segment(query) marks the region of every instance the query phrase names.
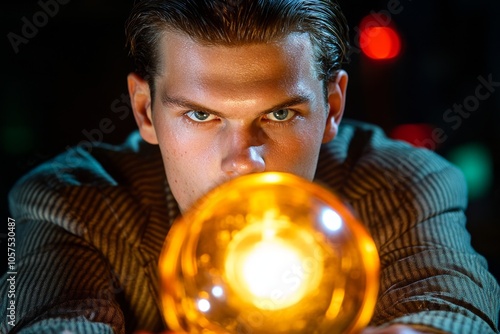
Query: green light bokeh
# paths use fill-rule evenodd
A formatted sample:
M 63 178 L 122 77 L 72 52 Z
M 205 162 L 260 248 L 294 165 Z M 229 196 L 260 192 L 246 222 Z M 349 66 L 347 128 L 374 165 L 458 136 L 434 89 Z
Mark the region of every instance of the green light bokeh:
M 457 166 L 464 173 L 467 183 L 469 198 L 472 199 L 477 199 L 487 194 L 490 189 L 493 182 L 493 161 L 490 150 L 483 144 L 479 143 L 468 143 L 457 147 L 450 151 L 447 155 L 448 160 Z

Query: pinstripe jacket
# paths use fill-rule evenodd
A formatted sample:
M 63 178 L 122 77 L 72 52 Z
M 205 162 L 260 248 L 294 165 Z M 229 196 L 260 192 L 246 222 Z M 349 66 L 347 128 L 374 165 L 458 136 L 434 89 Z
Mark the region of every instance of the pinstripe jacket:
M 144 143 L 135 132 L 122 146 L 94 146 L 90 151 L 79 148 L 72 149 L 41 165 L 19 181 L 10 193 L 11 214 L 16 221 L 17 242 L 15 288 L 15 321 L 9 309 L 7 275 L 1 281 L 0 297 L 2 301 L 0 332 L 23 333 L 128 333 L 138 329 L 157 331 L 164 329 L 158 295 L 157 260 L 170 225 L 180 212 L 169 189 L 157 147 Z M 316 180 L 343 196 L 366 225 L 376 242 L 381 260 L 381 279 L 380 294 L 371 325 L 394 323 L 417 324 L 452 333 L 497 333 L 500 293 L 497 282 L 488 271 L 486 261 L 471 248 L 469 235 L 465 227 L 466 190 L 462 176 L 453 166 L 428 150 L 413 148 L 404 143 L 387 139 L 378 127 L 355 122 L 344 122 L 335 140 L 321 149 Z

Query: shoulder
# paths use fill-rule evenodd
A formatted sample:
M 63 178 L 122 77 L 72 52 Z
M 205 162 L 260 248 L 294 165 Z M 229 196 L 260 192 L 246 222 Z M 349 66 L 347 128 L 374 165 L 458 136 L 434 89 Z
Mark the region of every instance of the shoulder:
M 157 147 L 146 143 L 140 139 L 139 134 L 135 132 L 121 145 L 101 145 L 84 148 L 80 147 L 73 147 L 40 165 L 22 177 L 10 191 L 9 202 L 11 213 L 17 220 L 48 221 L 60 226 L 75 234 L 82 235 L 82 226 L 74 221 L 84 221 L 86 225 L 108 216 L 117 219 L 122 215 L 130 216 L 130 211 L 136 211 L 139 215 L 152 203 L 151 194 L 157 192 L 165 194 L 164 174 L 161 160 Z M 107 213 L 112 212 L 111 216 Z
M 320 181 L 350 200 L 357 200 L 375 193 L 410 193 L 415 201 L 423 200 L 429 202 L 429 197 L 445 197 L 456 202 L 454 204 L 462 207 L 466 205 L 466 193 L 465 182 L 462 174 L 456 167 L 434 152 L 427 149 L 414 147 L 405 142 L 391 139 L 386 136 L 382 129 L 374 125 L 355 121 L 347 121 L 340 126 L 338 135 L 334 140 L 322 148 L 316 177 Z

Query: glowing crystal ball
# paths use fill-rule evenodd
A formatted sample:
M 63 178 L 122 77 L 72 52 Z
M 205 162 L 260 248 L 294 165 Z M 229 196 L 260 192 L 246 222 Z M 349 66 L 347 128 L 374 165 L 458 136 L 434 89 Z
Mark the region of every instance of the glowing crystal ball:
M 242 176 L 220 186 L 210 192 L 173 224 L 165 243 L 159 262 L 163 311 L 166 322 L 172 330 L 193 333 L 348 333 L 364 328 L 371 318 L 377 297 L 379 281 L 379 260 L 375 245 L 366 230 L 340 198 L 320 185 L 286 173 L 267 172 Z

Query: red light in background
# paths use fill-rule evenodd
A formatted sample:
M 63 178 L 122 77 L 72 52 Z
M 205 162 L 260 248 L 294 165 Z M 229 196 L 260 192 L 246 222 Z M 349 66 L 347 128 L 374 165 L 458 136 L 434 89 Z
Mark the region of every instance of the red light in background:
M 401 39 L 393 26 L 386 23 L 387 19 L 381 18 L 380 15 L 373 14 L 366 17 L 361 21 L 360 28 L 360 34 L 359 41 L 361 49 L 367 57 L 378 60 L 392 59 L 396 57 L 400 54 L 401 48 Z
M 390 133 L 391 138 L 405 141 L 417 147 L 424 147 L 435 151 L 437 144 L 433 136 L 434 127 L 428 124 L 402 124 L 395 127 Z

